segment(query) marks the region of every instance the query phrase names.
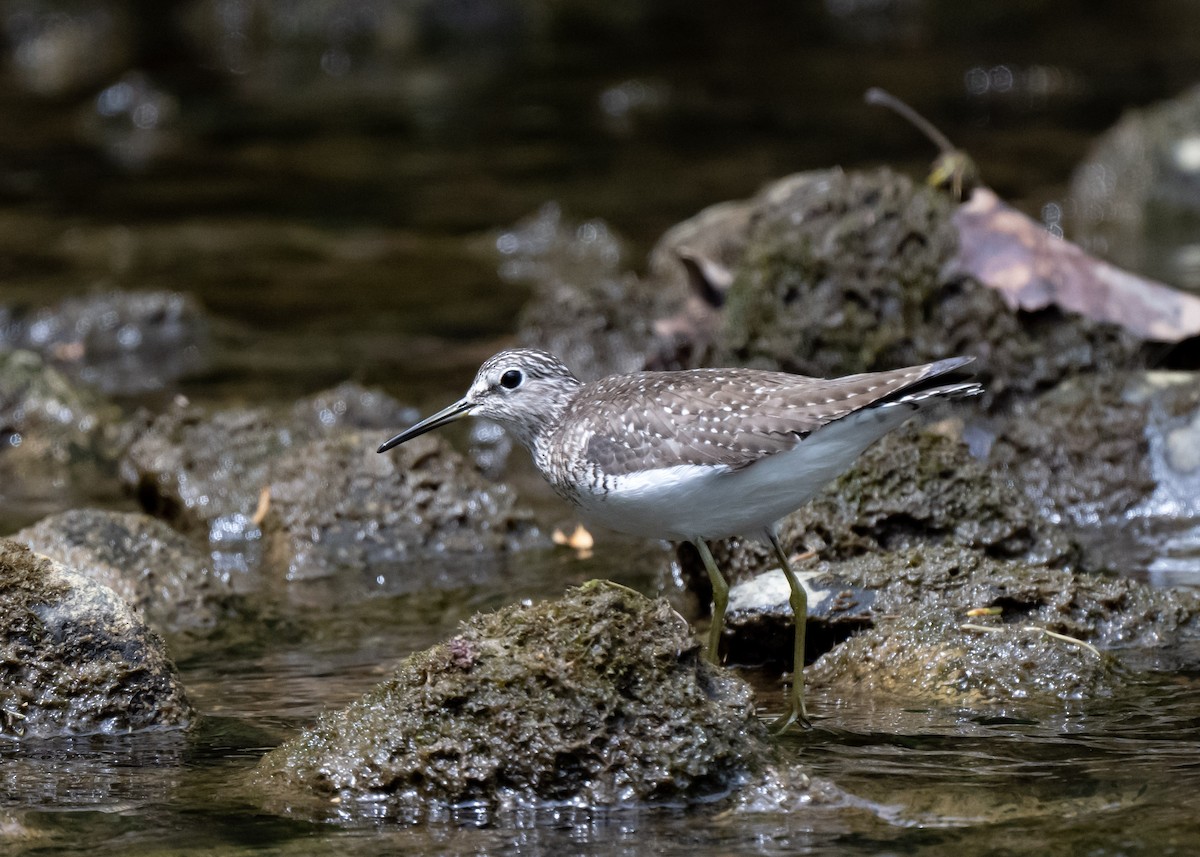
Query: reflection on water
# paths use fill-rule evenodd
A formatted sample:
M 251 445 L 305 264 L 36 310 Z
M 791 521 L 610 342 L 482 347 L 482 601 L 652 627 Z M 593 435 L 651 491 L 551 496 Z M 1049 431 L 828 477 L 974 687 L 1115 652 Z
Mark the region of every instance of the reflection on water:
M 94 736 L 55 740 L 37 740 L 0 744 L 0 798 L 4 806 L 61 810 L 90 808 L 106 812 L 125 812 L 143 805 L 168 801 L 179 786 L 183 775 L 188 745 L 187 739 L 177 732 L 128 736 Z

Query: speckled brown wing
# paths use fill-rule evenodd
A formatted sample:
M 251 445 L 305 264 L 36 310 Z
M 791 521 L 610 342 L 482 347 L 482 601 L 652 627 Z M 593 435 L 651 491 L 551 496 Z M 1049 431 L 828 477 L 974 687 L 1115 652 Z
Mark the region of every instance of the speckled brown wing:
M 893 398 L 924 380 L 958 368 L 970 358 L 956 358 L 927 365 L 827 380 L 783 373 L 741 369 L 712 369 L 612 376 L 590 384 L 579 400 L 589 407 L 588 420 L 569 412 L 563 424 L 571 426 L 572 436 L 561 438 L 565 448 L 576 451 L 585 467 L 614 478 L 641 469 L 688 464 L 744 467 L 762 458 L 794 447 L 812 432 L 852 412 Z

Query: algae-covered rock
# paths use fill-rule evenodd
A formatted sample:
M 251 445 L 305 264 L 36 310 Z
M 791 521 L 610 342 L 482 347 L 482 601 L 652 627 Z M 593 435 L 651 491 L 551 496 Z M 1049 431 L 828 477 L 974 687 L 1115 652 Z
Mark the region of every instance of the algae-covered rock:
M 940 286 L 940 269 L 955 247 L 956 237 L 949 215 L 951 203 L 944 196 L 915 186 L 908 178 L 886 170 L 848 173 L 835 169 L 790 176 L 775 183 L 769 198 L 765 193 L 729 294 L 718 358 L 749 365 L 767 364 L 824 378 L 880 368 L 927 318 Z
M 989 706 L 1004 706 L 1009 713 L 1027 706 L 1060 705 L 1065 702 L 1111 696 L 1119 682 L 1110 659 L 1078 643 L 1052 636 L 1030 625 L 966 623 L 948 611 L 891 618 L 852 638 L 823 656 L 808 670 L 807 677 L 812 684 L 828 686 L 849 697 L 885 698 L 896 704 L 931 703 L 978 709 Z
M 562 600 L 509 608 L 470 619 L 455 638 L 405 659 L 393 677 L 345 709 L 323 716 L 314 727 L 264 757 L 259 779 L 284 805 L 337 803 L 342 812 L 397 813 L 470 802 L 492 808 L 556 802 L 598 806 L 708 799 L 732 790 L 765 761 L 764 731 L 755 718 L 752 692 L 742 681 L 704 661 L 686 622 L 663 600 L 652 601 L 617 585 L 595 582 L 573 591 Z
M 135 611 L 111 590 L 10 540 L 0 538 L 0 735 L 43 737 L 186 727 L 193 716 L 177 675 L 159 639 L 147 629 Z
M 958 244 L 947 197 L 887 169 L 863 172 L 821 171 L 783 178 L 759 194 L 760 206 L 751 224 L 742 259 L 736 268 L 713 361 L 754 365 L 825 377 L 919 363 L 957 354 L 972 354 L 979 358 L 974 367 L 986 386 L 985 402 L 1001 402 L 1049 387 L 1074 370 L 1127 365 L 1138 360 L 1140 342 L 1120 329 L 1050 309 L 1036 313 L 1014 313 L 993 290 L 973 280 L 949 278 L 945 269 Z
M 1174 653 L 1174 659 L 1186 661 L 1191 644 L 1200 638 L 1200 594 L 1193 590 L 1152 587 L 1128 578 L 1080 572 L 996 556 L 950 544 L 932 543 L 885 552 L 870 552 L 834 560 L 812 559 L 796 565 L 812 596 L 816 618 L 809 623 L 809 653 L 844 661 L 840 651 L 851 631 L 872 630 L 871 641 L 857 645 L 875 647 L 877 660 L 892 649 L 878 638 L 898 626 L 918 635 L 925 650 L 938 645 L 936 630 L 954 663 L 970 666 L 971 657 L 992 658 L 991 649 L 1015 644 L 1013 634 L 1043 634 L 1046 630 L 1083 640 L 1102 649 L 1141 649 Z M 779 662 L 790 656 L 792 616 L 783 587 L 754 580 L 733 587 L 726 632 L 732 657 Z M 1005 633 L 962 650 L 956 634 L 945 636 L 946 623 L 925 618 L 952 614 L 960 622 L 1001 622 Z M 1054 658 L 1027 667 L 1038 672 L 1042 688 L 1061 688 L 1074 674 L 1057 672 L 1066 666 L 1053 646 L 1029 648 L 1030 658 L 1040 653 Z M 740 591 L 751 586 L 776 593 L 775 605 L 750 600 Z M 1103 672 L 1089 672 L 1090 677 L 1113 687 L 1113 679 Z M 995 611 L 997 617 L 969 618 L 979 610 Z M 854 685 L 854 675 L 837 679 L 848 687 Z M 759 577 L 783 577 L 776 569 Z M 994 667 L 981 662 L 979 676 Z M 904 652 L 903 646 L 895 647 L 896 657 Z
M 81 509 L 51 515 L 12 536 L 15 540 L 115 591 L 121 598 L 140 611 L 151 625 L 164 632 L 209 630 L 229 608 L 234 594 L 231 580 L 214 569 L 210 555 L 161 521 L 143 514 Z
M 993 469 L 971 455 L 964 442 L 934 430 L 914 430 L 888 435 L 866 452 L 851 469 L 816 498 L 786 519 L 780 536 L 787 545 L 809 547 L 830 558 L 905 547 L 931 542 L 957 545 L 998 557 L 1014 557 L 1058 567 L 1076 561 L 1079 548 L 1067 534 L 1042 518 L 1038 509 L 1009 481 L 997 478 Z

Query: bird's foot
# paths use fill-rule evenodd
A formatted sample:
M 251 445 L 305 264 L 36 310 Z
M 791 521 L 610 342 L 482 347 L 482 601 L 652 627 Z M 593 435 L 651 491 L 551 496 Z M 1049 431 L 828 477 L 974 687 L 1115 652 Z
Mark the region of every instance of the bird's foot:
M 797 725 L 801 728 L 806 730 L 812 728 L 812 724 L 807 715 L 802 700 L 798 704 L 793 699 L 785 713 L 771 723 L 768 729 L 772 735 L 781 735 L 788 731 L 793 725 Z

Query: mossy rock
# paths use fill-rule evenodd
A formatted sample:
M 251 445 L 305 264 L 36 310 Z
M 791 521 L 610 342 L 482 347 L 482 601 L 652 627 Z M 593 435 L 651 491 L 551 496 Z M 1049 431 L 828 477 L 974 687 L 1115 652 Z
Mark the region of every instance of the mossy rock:
M 924 322 L 930 303 L 940 289 L 940 270 L 957 244 L 946 197 L 915 186 L 909 178 L 887 170 L 849 173 L 834 169 L 787 177 L 759 195 L 759 206 L 745 253 L 728 296 L 718 362 L 767 366 L 825 377 L 876 369 L 912 329 Z
M 232 582 L 215 571 L 211 554 L 158 519 L 142 514 L 93 509 L 75 509 L 49 516 L 15 534 L 12 538 L 110 588 L 136 609 L 161 633 L 210 631 L 224 615 L 232 610 L 235 599 Z
M 765 761 L 765 734 L 755 717 L 753 693 L 743 681 L 703 660 L 687 624 L 664 600 L 653 601 L 615 584 L 593 582 L 571 592 L 563 599 L 530 606 L 517 605 L 471 618 L 454 638 L 404 660 L 394 676 L 345 709 L 324 715 L 315 726 L 264 757 L 258 779 L 283 806 L 337 804 L 340 812 L 405 813 L 473 802 L 492 807 L 562 802 L 598 806 L 705 800 L 730 792 Z
M 108 588 L 13 541 L 0 538 L 0 734 L 17 737 L 42 737 L 182 728 L 189 724 L 193 714 L 173 665 L 160 640 L 143 623 L 135 611 Z
M 826 377 L 894 368 L 961 354 L 977 356 L 976 370 L 986 393 L 974 406 L 1004 411 L 1010 403 L 1049 388 L 1072 373 L 1144 364 L 1146 355 L 1138 338 L 1122 329 L 1050 308 L 1037 312 L 1013 312 L 995 290 L 969 277 L 947 274 L 959 242 L 948 197 L 887 169 L 847 173 L 836 169 L 788 176 L 758 193 L 741 260 L 736 265 L 714 353 L 706 357 L 714 365 L 748 365 Z
M 1111 697 L 1122 683 L 1110 658 L 1076 641 L 1055 637 L 1032 625 L 966 622 L 948 610 L 889 619 L 833 649 L 808 670 L 809 681 L 852 699 L 865 696 L 886 699 L 900 705 L 918 703 L 958 706 L 978 710 L 997 705 L 1012 713 L 1050 706 L 1060 708 L 1065 703 Z

